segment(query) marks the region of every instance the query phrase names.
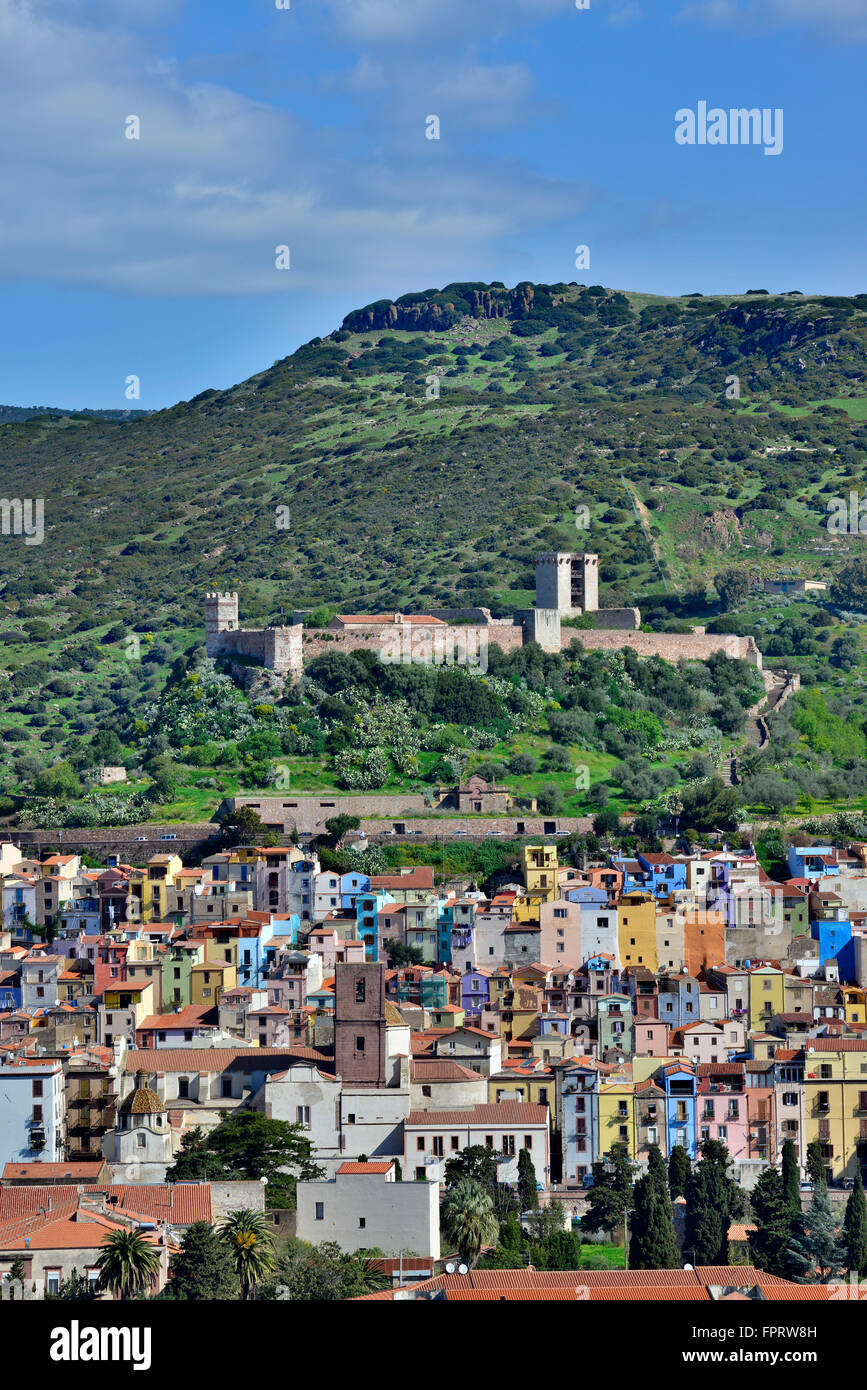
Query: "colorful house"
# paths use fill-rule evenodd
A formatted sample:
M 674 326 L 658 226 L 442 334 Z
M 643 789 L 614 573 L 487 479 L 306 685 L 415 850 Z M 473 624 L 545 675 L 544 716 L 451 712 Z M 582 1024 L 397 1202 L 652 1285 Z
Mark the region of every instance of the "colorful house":
M 620 961 L 624 967 L 631 965 L 643 965 L 655 972 L 657 968 L 656 920 L 656 903 L 652 895 L 640 891 L 623 894 L 618 905 L 618 932 Z

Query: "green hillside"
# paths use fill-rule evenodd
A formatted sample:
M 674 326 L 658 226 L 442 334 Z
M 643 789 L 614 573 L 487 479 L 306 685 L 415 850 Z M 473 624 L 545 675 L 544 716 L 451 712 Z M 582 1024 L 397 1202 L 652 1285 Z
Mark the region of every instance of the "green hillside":
M 671 299 L 578 285 L 469 285 L 384 300 L 349 314 L 342 327 L 235 387 L 130 420 L 44 414 L 0 423 L 0 452 L 6 497 L 45 498 L 45 541 L 37 546 L 11 535 L 0 538 L 0 694 L 4 694 L 2 788 L 30 788 L 39 768 L 103 735 L 105 762 L 153 732 L 140 708 L 158 697 L 177 654 L 202 642 L 202 597 L 207 588 L 238 588 L 242 623 L 276 621 L 296 608 L 423 610 L 428 604 L 485 604 L 501 615 L 533 601 L 533 556 L 543 548 L 586 549 L 600 553 L 601 604 L 638 603 L 647 626 L 662 629 L 701 623 L 755 635 L 770 661 L 800 671 L 829 699 L 829 713 L 860 733 L 865 677 L 860 629 L 842 624 L 821 598 L 794 603 L 759 594 L 755 581 L 785 573 L 830 582 L 844 561 L 863 555 L 862 537 L 827 531 L 829 500 L 863 489 L 863 445 L 867 428 L 867 298 L 752 294 Z M 727 569 L 742 570 L 753 590 L 736 596 L 734 615 L 723 614 L 713 578 Z M 234 782 L 210 767 L 180 809 L 191 812 Z M 323 763 L 305 770 L 312 786 L 330 775 Z

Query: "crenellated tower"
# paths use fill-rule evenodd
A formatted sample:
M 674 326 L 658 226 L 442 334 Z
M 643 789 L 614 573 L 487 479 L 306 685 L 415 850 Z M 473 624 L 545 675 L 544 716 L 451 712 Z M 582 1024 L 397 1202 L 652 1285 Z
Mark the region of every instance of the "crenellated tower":
M 206 652 L 210 658 L 219 655 L 221 648 L 220 637 L 223 632 L 238 630 L 238 593 L 207 592 L 205 599 Z

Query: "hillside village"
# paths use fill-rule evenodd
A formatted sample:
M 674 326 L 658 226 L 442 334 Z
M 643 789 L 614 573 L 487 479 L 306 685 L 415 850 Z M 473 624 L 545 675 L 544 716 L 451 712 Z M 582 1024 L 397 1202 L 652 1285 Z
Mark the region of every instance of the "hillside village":
M 241 845 L 206 857 L 197 868 L 169 850 L 139 867 L 117 862 L 86 869 L 74 852 L 29 859 L 11 840 L 0 846 L 0 1274 L 20 1279 L 31 1296 L 57 1295 L 74 1274 L 105 1297 L 98 1263 L 105 1242 L 130 1231 L 156 1252 L 149 1279 L 153 1292 L 169 1286 L 193 1224 L 254 1220 L 262 1241 L 334 1242 L 345 1252 L 372 1256 L 382 1290 L 364 1297 L 499 1297 L 505 1234 L 533 1224 L 590 1252 L 623 1249 L 623 1212 L 593 1228 L 605 1185 L 627 1168 L 634 1223 L 642 1182 L 657 1180 L 660 1163 L 677 1195 L 671 1207 L 675 1242 L 667 1269 L 693 1260 L 684 1297 L 770 1296 L 785 1285 L 769 1255 L 761 1199 L 770 1166 L 788 1163 L 807 1203 L 821 1190 L 841 1220 L 867 1169 L 867 844 L 790 844 L 786 878 L 772 879 L 751 848 L 612 854 L 578 865 L 558 855 L 558 841 L 525 842 L 514 881 L 436 888 L 430 867 L 373 875 L 325 870 L 314 851 Z M 210 1178 L 188 1164 L 229 1120 L 282 1121 L 304 1140 L 304 1156 L 287 1187 L 255 1172 Z M 482 1242 L 479 1268 L 455 1272 L 455 1262 L 473 1253 L 440 1225 L 457 1179 L 491 1161 L 507 1222 Z M 722 1154 L 742 1208 L 720 1233 L 717 1249 L 690 1251 L 696 1192 L 675 1170 L 699 1173 Z M 631 1288 L 643 1267 L 634 1229 L 628 1268 L 590 1278 L 591 1298 Z M 554 1256 L 515 1288 L 549 1290 L 579 1266 Z M 828 1283 L 808 1283 L 816 1298 L 829 1297 Z

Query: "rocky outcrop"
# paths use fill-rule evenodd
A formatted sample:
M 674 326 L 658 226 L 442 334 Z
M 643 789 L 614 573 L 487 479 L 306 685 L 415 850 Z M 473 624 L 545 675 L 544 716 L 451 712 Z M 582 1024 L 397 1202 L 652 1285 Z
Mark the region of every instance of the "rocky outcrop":
M 480 319 L 525 318 L 532 312 L 535 296 L 534 285 L 523 283 L 510 290 L 497 285 L 488 286 L 456 285 L 447 287 L 442 291 L 430 291 L 417 295 L 405 295 L 397 301 L 385 300 L 378 301 L 348 315 L 343 321 L 342 328 L 353 333 L 391 329 L 430 331 L 443 331 L 455 325 L 465 315 Z

